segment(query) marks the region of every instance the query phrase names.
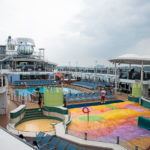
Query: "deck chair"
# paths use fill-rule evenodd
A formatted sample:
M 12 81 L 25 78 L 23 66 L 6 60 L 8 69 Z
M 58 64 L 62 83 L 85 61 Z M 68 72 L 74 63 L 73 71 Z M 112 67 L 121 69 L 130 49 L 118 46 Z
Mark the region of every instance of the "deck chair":
M 94 96 L 92 92 L 91 92 L 87 95 L 89 95 L 89 99 L 94 99 Z
M 74 101 L 80 101 L 81 100 L 78 95 L 79 94 L 73 94 Z
M 74 102 L 74 97 L 70 96 L 72 97 L 69 98 L 70 102 Z
M 65 150 L 65 147 L 69 144 L 65 141 L 61 140 L 59 144 L 56 148 L 56 150 Z
M 56 148 L 56 144 L 58 143 L 59 139 L 55 137 L 49 142 L 51 143 L 49 143 L 47 148 L 44 148 L 44 150 L 47 150 Z
M 116 98 L 116 96 L 112 95 L 113 94 L 109 91 L 107 91 L 107 95 L 113 97 L 111 98 Z
M 76 99 L 80 102 L 82 99 L 82 93 L 77 93 L 76 95 Z
M 85 96 L 87 100 L 92 99 L 89 97 L 89 93 L 84 93 L 84 97 Z
M 82 93 L 78 93 L 77 95 L 81 100 L 82 96 Z
M 76 150 L 78 148 L 72 144 L 70 144 L 67 149 L 68 150 Z
M 41 149 L 46 145 L 47 145 L 49 141 L 52 137 L 51 135 L 47 134 L 41 142 L 40 144 L 38 143 L 40 149 Z
M 99 92 L 95 92 L 95 95 L 97 99 L 98 99 L 102 98 L 100 97 L 100 93 Z
M 82 97 L 81 100 L 83 101 L 87 101 L 87 93 L 82 93 Z
M 70 94 L 66 94 L 66 97 L 70 98 L 72 96 Z
M 70 98 L 68 97 L 66 97 L 66 101 L 67 103 L 70 102 Z
M 99 99 L 98 94 L 97 96 L 95 91 L 93 94 L 93 99 Z
M 39 142 L 41 140 L 45 133 L 43 132 L 39 132 L 37 136 L 36 136 L 34 140 L 33 140 L 28 143 L 32 144 L 33 141 Z

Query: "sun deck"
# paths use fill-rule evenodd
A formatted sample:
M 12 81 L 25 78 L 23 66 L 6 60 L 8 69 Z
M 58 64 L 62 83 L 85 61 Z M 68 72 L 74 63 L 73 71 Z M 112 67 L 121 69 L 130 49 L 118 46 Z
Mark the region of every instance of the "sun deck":
M 108 100 L 106 100 L 106 104 L 102 104 L 98 106 L 88 106 L 90 110 L 90 119 L 89 123 L 87 120 L 87 116 L 82 112 L 82 108 L 77 108 L 71 109 L 69 110 L 71 114 L 72 122 L 69 126 L 68 129 L 68 134 L 64 133 L 66 132 L 65 129 L 62 135 L 62 131 L 60 132 L 61 127 L 59 124 L 55 126 L 56 128 L 56 135 L 70 141 L 70 142 L 77 143 L 80 145 L 90 143 L 89 147 L 93 145 L 95 142 L 95 150 L 98 145 L 102 145 L 105 147 L 101 142 L 117 143 L 117 136 L 120 136 L 120 144 L 131 149 L 135 148 L 135 145 L 139 146 L 139 148 L 143 149 L 149 146 L 150 134 L 148 130 L 137 127 L 137 119 L 139 115 L 144 115 L 144 116 L 149 118 L 150 114 L 149 110 L 143 107 L 136 104 L 132 104 L 131 102 L 126 101 L 127 99 L 127 95 L 125 94 L 119 93 L 116 95 L 118 100 L 119 99 L 126 100 L 122 103 L 107 104 Z M 9 96 L 8 95 L 9 100 L 8 107 L 8 112 L 9 112 L 18 106 L 21 103 L 18 101 L 12 101 L 11 97 Z M 0 125 L 4 127 L 5 128 L 9 121 L 9 116 L 8 114 L 6 115 L 0 115 Z M 32 104 L 28 102 L 30 101 L 25 101 L 26 104 L 27 102 L 26 109 L 29 109 L 38 108 L 40 107 L 36 104 Z M 67 87 L 71 87 L 79 90 L 79 88 L 82 92 L 86 91 L 87 92 L 92 91 L 81 87 L 77 87 L 72 85 L 67 85 Z M 84 102 L 79 102 L 69 103 L 69 105 L 80 104 L 85 104 L 85 100 Z M 87 141 L 84 140 L 85 136 L 85 131 L 87 134 Z M 100 103 L 99 99 L 98 99 L 93 102 L 98 103 Z M 88 100 L 87 103 L 88 104 L 94 101 Z M 10 93 L 13 93 L 12 89 L 9 89 Z M 137 133 L 130 136 L 130 134 L 134 132 Z M 68 140 L 71 138 L 75 139 L 72 141 Z M 115 148 L 118 149 L 120 148 Z

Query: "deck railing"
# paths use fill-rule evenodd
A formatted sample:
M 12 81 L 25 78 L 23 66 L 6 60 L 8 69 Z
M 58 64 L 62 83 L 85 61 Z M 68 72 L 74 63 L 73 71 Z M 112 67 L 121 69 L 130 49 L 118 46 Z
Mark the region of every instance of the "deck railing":
M 86 140 L 101 142 L 108 143 L 120 144 L 122 146 L 130 150 L 145 150 L 145 148 L 143 148 L 128 141 L 129 140 L 124 139 L 120 136 L 111 136 L 106 138 L 108 139 L 101 138 L 103 137 L 99 138 L 101 137 L 96 133 L 80 132 L 81 133 L 77 135 L 77 132 L 74 130 L 70 129 L 69 130 L 67 126 L 66 128 L 66 132 L 64 133 L 80 138 Z

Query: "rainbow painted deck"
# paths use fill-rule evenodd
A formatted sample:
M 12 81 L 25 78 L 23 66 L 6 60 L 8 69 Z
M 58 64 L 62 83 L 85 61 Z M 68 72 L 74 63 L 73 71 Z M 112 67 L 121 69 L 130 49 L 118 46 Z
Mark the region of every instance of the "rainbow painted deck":
M 144 129 L 137 126 L 138 120 L 138 116 L 142 115 L 143 116 L 150 118 L 150 110 L 143 107 L 138 104 L 135 104 L 128 101 L 124 102 L 118 103 L 115 103 L 106 105 L 92 106 L 89 107 L 90 111 L 90 115 L 89 122 L 87 120 L 87 115 L 86 115 L 82 112 L 82 108 L 77 108 L 71 109 L 69 110 L 71 114 L 72 119 L 72 123 L 70 124 L 68 132 L 73 135 L 84 138 L 84 133 L 87 132 L 88 134 L 88 139 L 93 140 L 111 142 L 116 142 L 116 137 L 120 135 L 120 140 L 123 141 L 129 140 L 142 137 L 150 137 L 150 131 Z

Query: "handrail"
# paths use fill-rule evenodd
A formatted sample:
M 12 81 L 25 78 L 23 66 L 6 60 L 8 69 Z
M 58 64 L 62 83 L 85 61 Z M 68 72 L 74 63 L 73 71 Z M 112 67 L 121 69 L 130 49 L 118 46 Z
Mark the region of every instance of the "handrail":
M 115 136 L 117 137 L 112 137 L 112 141 L 104 141 L 100 140 L 96 142 L 100 142 L 109 143 L 115 144 L 118 144 L 128 149 L 132 147 L 132 149 L 136 149 L 137 146 L 138 148 L 138 150 L 144 150 L 144 149 L 134 144 L 129 142 L 130 141 L 127 141 L 121 137 Z M 85 139 L 88 140 L 88 135 L 89 134 L 85 132 L 84 134 L 83 132 L 83 137 L 71 134 L 70 132 L 74 132 L 72 131 L 76 132 L 76 131 L 71 129 L 70 131 L 68 128 L 67 132 L 64 133 L 72 136 L 77 137 L 81 139 Z M 96 140 L 89 139 L 90 141 L 94 141 Z M 114 143 L 113 140 L 116 139 L 116 140 Z M 125 142 L 120 142 L 120 141 L 124 141 Z M 95 135 L 94 133 L 93 136 Z
M 26 136 L 30 136 L 34 137 L 37 136 L 40 131 L 25 131 L 17 130 L 14 126 L 16 125 L 11 123 L 10 124 L 10 120 L 9 123 L 7 125 L 7 129 L 12 133 L 18 135 L 22 134 Z M 52 131 L 42 131 L 45 132 L 52 132 L 55 130 L 50 130 Z

